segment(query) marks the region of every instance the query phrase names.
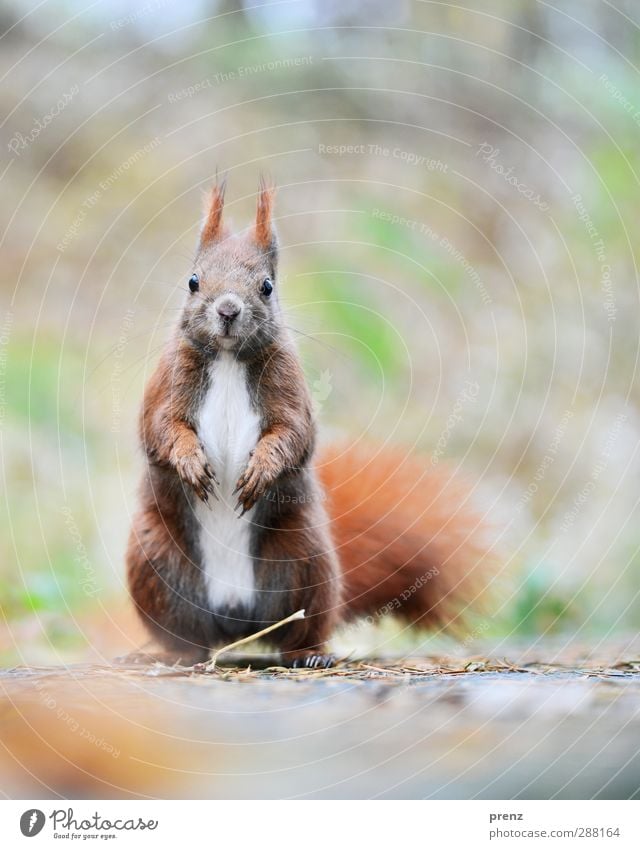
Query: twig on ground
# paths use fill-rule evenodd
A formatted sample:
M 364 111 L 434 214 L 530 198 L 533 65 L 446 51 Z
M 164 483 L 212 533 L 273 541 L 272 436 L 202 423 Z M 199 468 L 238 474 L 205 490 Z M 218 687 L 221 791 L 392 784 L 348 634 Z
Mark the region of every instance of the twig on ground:
M 211 672 L 215 671 L 218 657 L 224 653 L 243 645 L 245 645 L 262 637 L 288 623 L 305 618 L 305 610 L 301 609 L 287 617 L 249 636 L 236 641 L 223 647 L 215 652 L 212 656 L 210 661 L 204 664 L 198 664 L 194 667 L 197 671 L 206 672 Z

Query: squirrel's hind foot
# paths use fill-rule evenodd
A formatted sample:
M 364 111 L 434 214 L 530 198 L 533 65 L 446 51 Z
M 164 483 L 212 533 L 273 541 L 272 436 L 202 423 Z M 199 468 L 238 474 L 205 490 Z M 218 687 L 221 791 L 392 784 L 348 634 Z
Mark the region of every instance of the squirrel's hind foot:
M 333 667 L 337 662 L 336 656 L 331 654 L 308 654 L 291 659 L 287 665 L 295 669 L 327 669 Z

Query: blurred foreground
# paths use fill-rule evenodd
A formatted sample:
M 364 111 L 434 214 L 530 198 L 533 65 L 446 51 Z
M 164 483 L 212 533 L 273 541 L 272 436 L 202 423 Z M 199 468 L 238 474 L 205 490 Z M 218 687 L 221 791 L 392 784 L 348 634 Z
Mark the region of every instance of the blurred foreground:
M 75 666 L 65 668 L 18 668 L 0 674 L 0 707 L 6 748 L 0 749 L 0 791 L 9 798 L 481 798 L 633 798 L 640 793 L 639 711 L 640 661 L 639 641 L 568 653 L 548 644 L 534 652 L 511 651 L 509 661 L 498 657 L 425 657 L 391 661 L 352 662 L 331 671 L 250 670 L 246 657 L 207 675 L 161 665 Z

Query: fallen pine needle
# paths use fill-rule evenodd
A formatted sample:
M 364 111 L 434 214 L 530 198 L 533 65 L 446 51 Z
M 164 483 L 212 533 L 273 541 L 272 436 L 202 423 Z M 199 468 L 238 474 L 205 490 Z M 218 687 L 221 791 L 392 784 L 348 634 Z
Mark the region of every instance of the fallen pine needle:
M 202 666 L 198 665 L 198 668 L 205 672 L 211 672 L 215 670 L 218 658 L 220 655 L 238 647 L 254 641 L 258 639 L 288 623 L 305 618 L 305 610 L 301 609 L 287 617 L 249 636 L 222 647 L 213 654 L 210 661 Z

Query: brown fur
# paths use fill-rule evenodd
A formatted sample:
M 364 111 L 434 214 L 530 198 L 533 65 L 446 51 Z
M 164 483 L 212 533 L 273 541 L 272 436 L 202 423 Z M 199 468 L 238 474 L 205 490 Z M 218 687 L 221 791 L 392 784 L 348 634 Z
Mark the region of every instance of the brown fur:
M 374 447 L 333 446 L 323 453 L 318 463 L 320 480 L 327 491 L 332 533 L 343 576 L 344 596 L 341 618 L 347 620 L 362 616 L 378 616 L 390 613 L 412 625 L 461 629 L 469 611 L 483 609 L 487 589 L 497 566 L 485 518 L 472 506 L 470 489 L 445 466 L 429 464 L 428 460 L 394 449 Z
M 273 229 L 271 223 L 272 212 L 275 195 L 275 188 L 267 186 L 263 178 L 261 181 L 257 204 L 255 233 L 257 243 L 264 249 L 270 250 L 272 247 Z
M 200 242 L 200 246 L 201 250 L 222 236 L 222 230 L 221 226 L 226 186 L 226 179 L 221 182 L 213 185 L 207 208 L 205 222 L 201 233 Z
M 141 505 L 130 535 L 127 557 L 129 588 L 141 617 L 160 644 L 185 656 L 204 655 L 210 648 L 250 634 L 304 607 L 307 616 L 274 632 L 273 639 L 287 661 L 320 651 L 337 622 L 361 615 L 375 615 L 390 605 L 410 623 L 439 625 L 452 621 L 477 594 L 482 561 L 489 558 L 460 485 L 439 468 L 423 476 L 419 465 L 398 453 L 351 451 L 341 454 L 334 448 L 319 464 L 319 474 L 328 492 L 331 520 L 326 512 L 324 495 L 313 464 L 315 432 L 310 396 L 294 346 L 283 326 L 277 294 L 277 240 L 271 223 L 273 191 L 261 184 L 254 228 L 231 237 L 222 230 L 224 185 L 214 188 L 194 267 L 198 285 L 187 297 L 182 318 L 145 390 L 139 432 L 148 463 L 140 495 Z M 255 585 L 251 610 L 210 611 L 202 568 L 194 500 L 216 498 L 216 470 L 210 466 L 197 433 L 199 411 L 209 387 L 211 362 L 226 349 L 245 365 L 250 400 L 260 419 L 260 437 L 237 484 L 238 513 L 255 508 L 251 516 L 251 548 Z M 241 310 L 228 326 L 217 305 L 231 298 Z M 263 289 L 267 278 L 275 284 L 271 295 Z

